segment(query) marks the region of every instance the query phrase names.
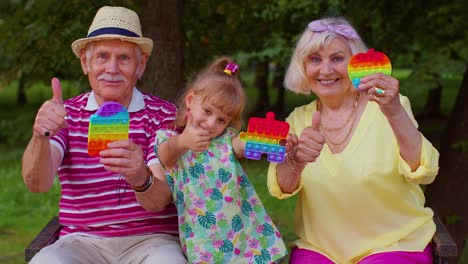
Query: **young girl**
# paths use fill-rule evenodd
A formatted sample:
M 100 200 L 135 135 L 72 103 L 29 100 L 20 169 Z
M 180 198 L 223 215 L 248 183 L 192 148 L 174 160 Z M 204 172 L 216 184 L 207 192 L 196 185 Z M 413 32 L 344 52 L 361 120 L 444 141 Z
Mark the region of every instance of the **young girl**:
M 242 112 L 244 107 L 245 97 L 241 83 L 237 77 L 238 65 L 224 57 L 215 61 L 197 77 L 193 83 L 189 85 L 179 105 L 176 123 L 183 131 L 179 134 L 171 130 L 158 130 L 155 151 L 166 171 L 167 177 L 179 215 L 179 230 L 181 242 L 189 263 L 276 263 L 287 254 L 284 243 L 279 232 L 265 210 L 252 185 L 237 159 L 243 156 L 245 143 L 240 140 L 236 129 L 240 129 Z

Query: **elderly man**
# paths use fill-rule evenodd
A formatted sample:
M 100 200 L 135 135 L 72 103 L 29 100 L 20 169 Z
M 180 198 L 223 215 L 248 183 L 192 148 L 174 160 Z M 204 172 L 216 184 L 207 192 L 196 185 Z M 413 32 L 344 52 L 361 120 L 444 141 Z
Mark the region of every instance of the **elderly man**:
M 62 193 L 59 205 L 59 216 L 62 227 L 59 240 L 37 253 L 30 263 L 186 263 L 179 243 L 176 211 L 171 201 L 171 195 L 157 158 L 152 151 L 156 130 L 172 124 L 176 110 L 173 104 L 151 95 L 141 93 L 135 86 L 142 75 L 153 46 L 152 40 L 142 36 L 139 18 L 135 12 L 121 7 L 102 7 L 96 14 L 86 37 L 73 41 L 72 50 L 80 60 L 83 72 L 88 76 L 92 91 L 62 102 L 60 82 L 55 77 L 52 81 L 53 98 L 45 102 L 38 111 L 33 128 L 33 135 L 23 155 L 22 174 L 26 186 L 33 192 L 44 192 L 49 190 L 53 184 L 55 173 L 58 172 Z M 102 104 L 109 101 L 120 103 L 129 113 L 129 139 L 111 142 L 96 157 L 88 154 L 88 133 L 91 115 L 95 114 Z

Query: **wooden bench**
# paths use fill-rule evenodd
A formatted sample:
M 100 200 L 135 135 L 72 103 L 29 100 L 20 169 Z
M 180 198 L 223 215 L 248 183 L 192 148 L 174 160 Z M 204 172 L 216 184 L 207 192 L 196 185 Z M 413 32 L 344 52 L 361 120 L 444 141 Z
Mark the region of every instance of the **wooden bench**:
M 38 252 L 43 248 L 54 243 L 58 239 L 61 227 L 59 221 L 58 216 L 54 216 L 48 223 L 33 240 L 28 246 L 25 250 L 25 259 L 28 263 L 34 256 Z
M 434 221 L 436 225 L 436 232 L 433 238 L 434 260 L 434 264 L 448 264 L 449 258 L 457 256 L 457 247 L 452 237 L 451 237 L 443 223 L 437 214 L 434 214 Z M 28 263 L 36 253 L 40 251 L 43 247 L 47 246 L 55 242 L 58 238 L 61 227 L 57 216 L 54 216 L 48 223 L 40 232 L 28 246 L 25 250 L 25 259 Z
M 449 257 L 457 257 L 457 246 L 455 242 L 449 233 L 442 221 L 435 212 L 433 219 L 436 225 L 436 232 L 433 238 L 434 260 L 434 264 L 449 264 Z

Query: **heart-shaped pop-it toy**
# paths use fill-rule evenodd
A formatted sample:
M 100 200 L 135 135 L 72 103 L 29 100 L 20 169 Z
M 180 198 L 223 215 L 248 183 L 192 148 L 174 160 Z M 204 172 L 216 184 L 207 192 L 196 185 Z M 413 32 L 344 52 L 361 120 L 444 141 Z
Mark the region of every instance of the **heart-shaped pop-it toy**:
M 374 49 L 370 49 L 364 53 L 358 53 L 352 56 L 348 64 L 348 74 L 353 84 L 357 90 L 358 86 L 361 82 L 361 78 L 368 75 L 376 73 L 383 73 L 391 76 L 392 68 L 391 63 L 388 57 L 384 53 L 376 51 Z

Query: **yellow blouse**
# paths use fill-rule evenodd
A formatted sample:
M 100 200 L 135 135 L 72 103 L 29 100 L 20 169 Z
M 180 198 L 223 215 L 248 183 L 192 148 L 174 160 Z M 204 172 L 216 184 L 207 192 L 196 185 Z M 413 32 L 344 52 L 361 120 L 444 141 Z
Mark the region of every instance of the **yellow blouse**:
M 410 167 L 400 155 L 398 143 L 388 122 L 376 103 L 369 101 L 347 147 L 340 154 L 333 154 L 326 144 L 316 161 L 307 165 L 301 175 L 301 182 L 297 190 L 291 194 L 283 193 L 277 184 L 276 163 L 271 163 L 268 172 L 268 187 L 271 195 L 281 199 L 299 194 L 295 211 L 295 229 L 299 239 L 295 243 L 298 247 L 313 250 L 323 254 L 337 263 L 355 263 L 371 253 L 402 250 L 407 251 L 422 251 L 432 239 L 436 227 L 432 220 L 433 212 L 430 208 L 424 207 L 425 199 L 419 184 L 427 184 L 432 182 L 437 174 L 439 153 L 427 139 L 423 137 L 420 167 L 412 173 Z M 295 109 L 286 120 L 290 125 L 290 132 L 299 135 L 305 127 L 310 125 L 313 114 L 316 110 L 316 100 L 309 104 Z M 400 101 L 416 126 L 408 98 L 400 95 Z

